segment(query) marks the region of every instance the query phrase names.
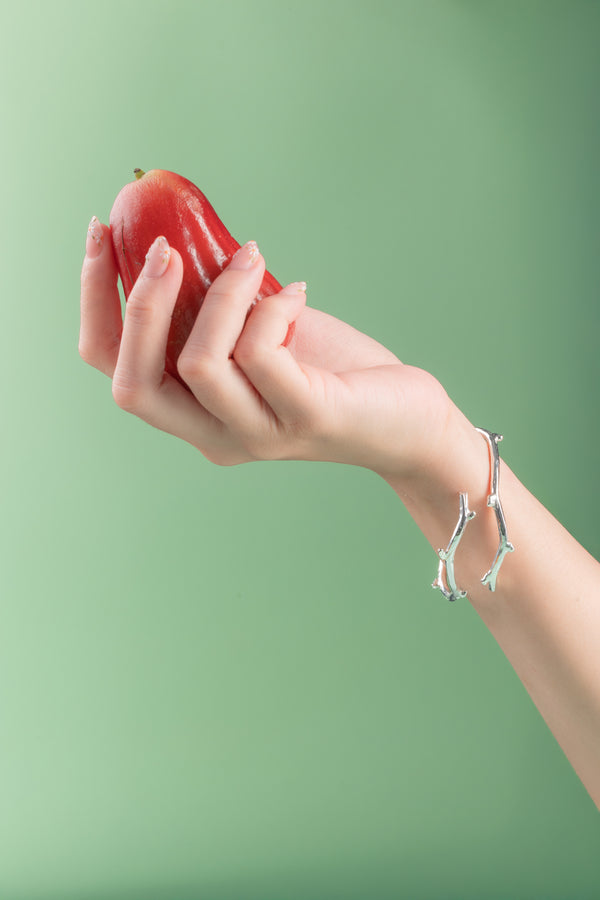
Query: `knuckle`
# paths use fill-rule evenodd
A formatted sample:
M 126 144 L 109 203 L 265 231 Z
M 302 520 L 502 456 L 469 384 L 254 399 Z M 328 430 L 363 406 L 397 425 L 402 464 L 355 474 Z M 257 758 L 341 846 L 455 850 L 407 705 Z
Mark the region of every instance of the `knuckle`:
M 180 355 L 177 362 L 177 369 L 180 376 L 187 382 L 198 386 L 214 382 L 217 376 L 217 361 L 209 355 L 205 354 L 195 354 L 184 350 Z
M 99 349 L 93 345 L 80 343 L 79 348 L 79 354 L 81 358 L 86 364 L 103 373 L 103 374 L 111 375 L 114 365 L 113 360 L 110 354 Z
M 231 300 L 236 295 L 224 273 L 217 277 L 208 288 L 207 297 L 213 300 L 224 301 Z
M 117 358 L 120 344 L 119 338 L 102 343 L 82 336 L 79 341 L 78 349 L 80 357 L 85 363 L 106 374 L 111 375 L 114 370 L 116 358 Z
M 116 374 L 112 383 L 112 392 L 113 398 L 117 405 L 123 410 L 140 416 L 147 405 L 147 390 L 141 383 L 128 379 Z
M 257 339 L 257 335 L 252 331 L 248 332 L 243 332 L 236 343 L 233 354 L 234 361 L 244 370 L 250 370 L 257 375 L 262 375 L 266 374 L 270 371 L 272 364 L 273 352 L 272 348 Z
M 149 320 L 151 320 L 156 309 L 156 305 L 153 301 L 153 298 L 146 292 L 133 290 L 126 302 L 126 316 L 132 325 L 147 325 Z
M 233 354 L 234 361 L 243 369 L 251 368 L 256 369 L 261 356 L 257 352 L 257 344 L 242 335 L 236 344 Z
M 227 279 L 222 275 L 219 280 L 215 281 L 209 288 L 204 302 L 222 308 L 229 308 L 239 306 L 240 298 L 239 291 L 236 291 L 235 286 Z
M 84 340 L 80 340 L 78 347 L 79 354 L 82 360 L 87 364 L 95 368 L 100 368 L 99 364 L 99 358 L 95 346 Z

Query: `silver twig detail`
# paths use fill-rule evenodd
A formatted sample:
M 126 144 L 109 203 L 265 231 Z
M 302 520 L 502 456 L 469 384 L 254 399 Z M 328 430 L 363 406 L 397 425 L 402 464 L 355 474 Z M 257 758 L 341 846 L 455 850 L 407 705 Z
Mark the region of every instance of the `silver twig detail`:
M 507 553 L 514 551 L 514 547 L 507 537 L 506 523 L 499 495 L 499 466 L 500 462 L 498 448 L 498 443 L 503 440 L 503 436 L 480 428 L 475 428 L 487 441 L 490 453 L 490 493 L 487 499 L 487 506 L 493 508 L 496 515 L 500 541 L 496 556 L 491 568 L 481 579 L 481 583 L 488 586 L 491 591 L 495 591 L 498 572 Z
M 438 549 L 438 555 L 440 559 L 437 578 L 433 583 L 432 587 L 440 590 L 448 600 L 453 601 L 466 597 L 466 592 L 458 589 L 455 578 L 454 569 L 454 558 L 456 550 L 468 523 L 476 514 L 468 509 L 468 494 L 460 492 L 460 512 L 458 521 L 453 534 L 446 550 Z M 445 571 L 445 585 L 443 577 Z

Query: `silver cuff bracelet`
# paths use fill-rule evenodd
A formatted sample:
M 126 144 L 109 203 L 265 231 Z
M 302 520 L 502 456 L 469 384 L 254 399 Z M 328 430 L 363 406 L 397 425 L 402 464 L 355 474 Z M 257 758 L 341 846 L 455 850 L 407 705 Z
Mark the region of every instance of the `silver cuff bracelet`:
M 479 428 L 475 428 L 486 440 L 490 454 L 490 471 L 489 494 L 487 498 L 487 506 L 494 509 L 497 521 L 500 543 L 493 564 L 480 581 L 483 585 L 487 584 L 490 591 L 495 591 L 498 572 L 506 554 L 514 551 L 514 547 L 507 537 L 506 523 L 499 495 L 499 459 L 498 444 L 504 436 Z M 468 496 L 465 492 L 459 494 L 460 508 L 458 521 L 447 548 L 438 550 L 439 563 L 437 576 L 432 585 L 434 589 L 439 589 L 449 601 L 466 598 L 467 593 L 457 587 L 454 572 L 454 559 L 457 548 L 468 523 L 476 514 L 468 508 Z

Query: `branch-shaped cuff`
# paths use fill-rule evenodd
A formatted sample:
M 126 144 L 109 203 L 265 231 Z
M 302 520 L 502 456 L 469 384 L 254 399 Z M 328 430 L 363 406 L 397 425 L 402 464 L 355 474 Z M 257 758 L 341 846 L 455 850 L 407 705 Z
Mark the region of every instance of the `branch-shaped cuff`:
M 499 495 L 499 458 L 498 443 L 503 440 L 503 436 L 480 428 L 475 428 L 487 441 L 490 453 L 490 491 L 487 501 L 487 506 L 493 508 L 496 514 L 500 543 L 492 567 L 481 579 L 481 583 L 488 586 L 491 591 L 495 591 L 497 576 L 501 565 L 507 553 L 514 551 L 514 547 L 507 537 L 506 523 Z
M 451 539 L 446 550 L 438 549 L 438 555 L 440 559 L 437 577 L 431 586 L 440 590 L 449 601 L 466 598 L 466 592 L 458 589 L 455 578 L 454 569 L 454 558 L 456 550 L 468 523 L 476 514 L 468 509 L 468 494 L 460 492 L 460 512 L 458 521 Z M 445 573 L 445 584 L 443 577 Z

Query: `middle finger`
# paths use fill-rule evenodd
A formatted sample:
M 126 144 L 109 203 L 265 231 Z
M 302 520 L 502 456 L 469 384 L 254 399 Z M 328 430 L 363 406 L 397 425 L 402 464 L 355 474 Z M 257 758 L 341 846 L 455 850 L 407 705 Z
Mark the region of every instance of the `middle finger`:
M 209 289 L 199 312 L 196 321 L 178 360 L 178 371 L 201 405 L 224 423 L 243 431 L 256 430 L 265 412 L 265 406 L 258 394 L 233 358 L 234 349 L 244 327 L 248 313 L 260 289 L 265 270 L 265 264 L 256 244 L 251 240 L 239 249 L 228 266 L 215 280 Z

